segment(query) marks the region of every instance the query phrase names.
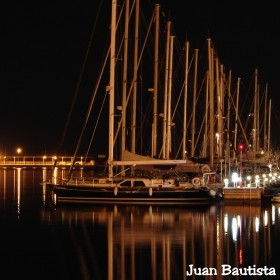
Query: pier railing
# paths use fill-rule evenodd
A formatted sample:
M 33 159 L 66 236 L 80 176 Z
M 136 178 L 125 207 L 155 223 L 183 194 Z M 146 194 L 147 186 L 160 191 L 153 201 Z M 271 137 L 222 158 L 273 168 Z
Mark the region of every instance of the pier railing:
M 68 167 L 71 165 L 74 158 L 70 156 L 30 156 L 16 155 L 14 156 L 0 156 L 0 167 L 53 167 L 56 162 L 56 167 Z M 76 157 L 75 161 L 74 166 L 79 167 L 83 166 L 92 167 L 95 165 L 95 160 L 92 158 L 87 158 L 85 161 L 84 157 Z

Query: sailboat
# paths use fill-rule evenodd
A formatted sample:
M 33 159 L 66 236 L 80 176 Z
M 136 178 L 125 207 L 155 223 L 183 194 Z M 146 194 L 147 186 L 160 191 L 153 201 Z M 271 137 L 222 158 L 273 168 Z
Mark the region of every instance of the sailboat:
M 56 174 L 57 170 L 55 165 L 51 180 L 46 183 L 54 195 L 56 203 L 70 202 L 89 203 L 138 204 L 177 204 L 211 202 L 222 198 L 222 193 L 200 182 L 201 178 L 195 176 L 191 182 L 178 180 L 173 177 L 161 177 L 156 176 L 151 172 L 152 176 L 140 176 L 136 174 L 137 167 L 150 167 L 150 171 L 159 170 L 171 170 L 177 167 L 183 166 L 199 170 L 201 165 L 190 162 L 185 158 L 181 159 L 170 159 L 169 154 L 171 143 L 171 113 L 169 105 L 165 107 L 167 111 L 166 114 L 165 124 L 167 148 L 163 148 L 164 157 L 160 158 L 155 158 L 156 150 L 156 133 L 153 129 L 153 149 L 152 156 L 144 156 L 135 154 L 135 142 L 132 141 L 132 151 L 128 153 L 125 148 L 125 138 L 122 138 L 122 144 L 121 159 L 116 161 L 114 152 L 115 142 L 115 132 L 116 128 L 115 119 L 116 112 L 115 99 L 116 54 L 117 20 L 117 1 L 113 0 L 111 10 L 111 41 L 108 53 L 108 57 L 110 57 L 109 75 L 109 85 L 105 88 L 109 96 L 108 143 L 108 161 L 107 159 L 108 173 L 103 177 L 92 177 L 78 176 L 75 178 L 72 173 L 77 152 L 77 148 L 73 159 L 73 163 L 70 167 L 67 178 L 58 178 Z M 125 91 L 121 108 L 117 107 L 121 112 L 121 116 L 122 120 L 117 128 L 121 130 L 121 134 L 125 137 L 126 117 L 127 97 Z M 137 27 L 137 20 L 139 13 L 139 0 L 135 0 L 136 17 L 134 25 Z M 135 123 L 134 116 L 132 116 L 132 129 L 131 138 L 135 140 Z M 129 1 L 125 1 L 125 11 L 127 23 L 129 15 Z M 155 23 L 157 20 L 159 5 L 156 5 Z M 128 169 L 130 172 L 130 176 L 124 176 Z M 171 44 L 173 36 L 170 36 L 170 45 Z M 155 121 L 153 128 L 158 127 Z M 136 69 L 138 59 L 136 59 Z M 155 91 L 156 83 L 153 90 Z M 135 112 L 136 108 L 131 111 Z M 209 171 L 207 167 L 205 171 Z

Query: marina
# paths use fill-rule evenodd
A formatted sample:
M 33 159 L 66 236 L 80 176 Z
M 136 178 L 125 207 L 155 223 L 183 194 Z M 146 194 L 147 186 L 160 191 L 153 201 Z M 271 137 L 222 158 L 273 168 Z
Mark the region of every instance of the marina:
M 0 169 L 45 169 L 52 170 L 56 167 L 59 173 L 58 178 L 66 178 L 69 167 L 73 160 L 73 156 L 62 156 L 10 156 L 0 157 Z M 264 189 L 263 185 L 265 182 L 263 178 L 263 182 L 259 183 L 258 187 L 248 184 L 241 187 L 242 186 L 236 184 L 235 187 L 229 186 L 222 182 L 214 184 L 208 183 L 209 189 L 219 190 L 221 195 L 220 199 L 238 201 L 259 201 L 271 199 L 280 191 L 277 183 L 271 184 L 272 188 L 267 187 L 267 197 L 264 196 Z M 100 161 L 96 160 L 99 157 L 88 158 L 85 162 L 83 157 L 76 157 L 80 159 L 76 163 L 73 168 L 81 174 L 80 172 L 97 170 L 105 168 L 105 165 L 100 165 Z M 74 186 L 80 181 L 83 180 L 84 187 L 88 184 L 90 188 L 98 186 L 98 182 L 100 179 L 94 177 L 87 183 L 79 174 L 75 180 L 74 178 Z M 183 182 L 180 184 L 192 188 L 197 189 L 201 188 L 201 179 L 197 177 L 189 180 L 187 184 Z M 170 182 L 175 186 L 173 180 L 167 180 L 167 185 L 165 186 L 165 190 L 170 189 Z M 205 178 L 216 173 L 208 173 L 206 172 L 204 176 Z M 170 204 L 167 199 L 165 202 L 161 200 L 160 204 Z M 190 203 L 190 200 L 181 201 L 180 203 Z M 129 204 L 137 203 L 138 202 L 132 199 Z M 124 180 L 127 178 L 122 176 L 120 180 Z M 116 190 L 112 189 L 112 194 L 116 193 Z M 84 200 L 89 202 L 91 200 L 84 198 Z M 149 187 L 147 187 L 147 193 L 149 193 Z M 275 178 L 274 181 L 276 182 L 279 180 Z M 194 204 L 197 199 L 193 199 Z M 104 158 L 100 156 L 104 162 Z M 205 200 L 201 197 L 201 201 Z M 104 187 L 104 184 L 100 185 Z
M 0 180 L 1 274 L 3 279 L 76 280 L 163 280 L 279 279 L 280 193 L 280 166 L 278 97 L 277 46 L 271 39 L 277 38 L 280 28 L 279 15 L 273 5 L 258 5 L 252 10 L 240 3 L 227 4 L 195 1 L 174 1 L 106 0 L 71 3 L 41 4 L 14 3 L 5 10 L 5 43 L 4 80 L 2 94 L 0 154 Z
M 236 88 L 232 82 L 231 71 L 227 72 L 219 58 L 211 38 L 206 39 L 208 55 L 201 58 L 205 63 L 199 69 L 204 79 L 198 75 L 198 48 L 191 52 L 190 42 L 186 41 L 184 46 L 183 59 L 176 57 L 174 50 L 175 39 L 172 22 L 161 17 L 161 5 L 155 4 L 152 10 L 145 14 L 150 22 L 148 27 L 140 18 L 141 6 L 138 0 L 135 5 L 130 5 L 130 1 L 121 2 L 119 7 L 116 1 L 111 1 L 111 16 L 108 20 L 110 41 L 109 45 L 104 43 L 107 54 L 101 62 L 102 66 L 89 104 L 85 120 L 79 135 L 75 134 L 77 144 L 66 176 L 56 175 L 57 169 L 47 181 L 47 185 L 57 198 L 57 202 L 102 203 L 163 203 L 174 204 L 192 201 L 211 200 L 218 198 L 249 200 L 262 198 L 263 189 L 259 179 L 254 179 L 261 170 L 272 173 L 278 166 L 279 155 L 271 151 L 271 133 L 270 129 L 271 101 L 268 97 L 267 90 L 260 95 L 260 80 L 258 68 L 254 72 L 254 89 L 250 96 L 253 121 L 245 130 L 240 109 L 240 77 L 236 81 Z M 78 153 L 87 146 L 87 155 L 94 144 L 94 140 L 98 143 L 100 139 L 106 139 L 106 161 L 106 171 L 92 176 L 85 173 L 74 176 L 73 171 L 79 161 Z M 253 184 L 243 188 L 242 183 L 250 174 Z M 177 62 L 180 67 L 180 77 L 172 68 Z M 138 41 L 139 32 L 144 32 L 145 41 Z M 148 86 L 149 95 L 143 95 L 142 88 Z M 139 71 L 145 67 L 150 70 L 150 74 Z M 135 27 L 131 19 L 130 14 L 135 15 Z M 128 48 L 134 48 L 134 54 L 127 53 Z M 149 53 L 149 47 L 153 50 L 152 61 Z M 197 84 L 200 84 L 202 92 L 197 92 Z M 97 127 L 101 127 L 102 134 L 98 134 Z M 196 113 L 199 109 L 203 112 L 202 116 Z M 272 183 L 272 178 L 268 178 L 267 184 Z M 91 140 L 85 136 L 92 133 Z M 177 90 L 177 80 L 181 89 Z M 261 105 L 260 98 L 266 100 Z M 187 98 L 192 106 L 187 106 Z M 158 65 L 161 59 L 163 68 Z M 264 123 L 261 129 L 260 118 Z M 98 97 L 103 99 L 102 106 Z M 103 126 L 106 118 L 106 130 Z M 143 115 L 148 121 L 143 122 Z M 90 128 L 95 123 L 94 131 Z M 103 19 L 95 18 L 103 23 Z M 165 35 L 160 42 L 159 37 Z M 130 24 L 136 28 L 129 28 Z
M 278 257 L 278 248 L 280 229 L 280 203 L 260 203 L 260 201 L 232 201 L 220 201 L 214 204 L 176 205 L 163 206 L 155 205 L 85 205 L 55 205 L 53 195 L 42 181 L 44 177 L 49 175 L 50 170 L 8 169 L 0 169 L 0 212 L 2 244 L 1 249 L 4 256 L 2 274 L 12 279 L 26 278 L 33 279 L 109 279 L 187 279 L 186 272 L 192 264 L 202 267 L 214 267 L 220 274 L 221 265 L 229 265 L 233 268 L 244 268 L 256 266 L 258 268 L 274 268 L 276 275 L 271 279 L 276 279 L 280 273 Z M 255 277 L 260 280 L 268 278 L 264 275 Z

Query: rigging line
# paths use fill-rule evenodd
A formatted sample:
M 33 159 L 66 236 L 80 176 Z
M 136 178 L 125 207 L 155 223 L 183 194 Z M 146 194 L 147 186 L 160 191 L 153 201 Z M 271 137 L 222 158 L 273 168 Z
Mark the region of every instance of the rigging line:
M 97 91 L 99 87 L 104 71 L 106 65 L 109 57 L 111 48 L 111 44 L 110 44 L 104 61 L 103 66 L 100 72 L 98 81 L 97 82 L 89 105 L 86 117 L 86 119 L 82 128 L 82 129 L 75 151 L 69 170 L 67 175 L 67 179 L 69 180 L 72 173 L 74 164 L 77 156 L 84 133 L 92 110 L 93 104 L 95 100 L 96 94 L 97 96 Z M 118 26 L 121 16 L 121 14 L 120 13 L 119 19 L 117 25 Z
M 95 124 L 94 130 L 93 131 L 92 136 L 90 140 L 89 146 L 86 153 L 85 158 L 87 158 L 89 154 L 89 150 L 90 151 L 94 136 L 99 122 L 102 110 L 103 110 L 106 99 L 108 92 L 106 92 L 106 94 L 104 96 L 102 104 L 98 115 L 97 120 Z
M 110 53 L 111 46 L 109 46 L 104 63 L 103 64 L 102 70 L 101 70 L 98 81 L 94 90 L 94 92 L 89 105 L 86 117 L 86 119 L 82 128 L 82 130 L 76 148 L 71 165 L 68 172 L 68 180 L 73 170 L 73 168 L 77 154 L 79 150 L 82 139 L 87 125 L 92 108 L 95 98 L 97 94 L 97 90 L 98 90 L 101 79 Z
M 78 93 L 80 89 L 82 77 L 84 73 L 86 63 L 88 59 L 90 48 L 91 47 L 97 24 L 97 20 L 98 20 L 103 2 L 104 1 L 100 1 L 100 2 L 97 13 L 96 19 L 94 23 L 87 48 L 83 62 L 81 69 L 81 71 L 79 77 L 74 94 L 74 96 L 70 109 L 67 119 L 62 136 L 60 144 L 59 150 L 60 152 L 64 141 L 67 130 L 68 129 L 75 102 L 77 98 Z

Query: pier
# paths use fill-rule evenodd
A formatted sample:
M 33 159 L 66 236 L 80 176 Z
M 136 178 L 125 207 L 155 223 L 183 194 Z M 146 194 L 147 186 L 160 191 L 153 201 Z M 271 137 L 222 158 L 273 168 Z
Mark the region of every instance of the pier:
M 73 160 L 73 156 L 20 156 L 0 156 L 0 168 L 28 168 L 32 169 L 37 168 L 53 168 L 55 163 L 57 168 L 69 168 Z M 87 158 L 85 162 L 84 157 L 77 157 L 75 160 L 74 168 L 82 168 L 80 167 L 93 168 L 95 165 L 95 160 L 92 158 Z
M 235 200 L 244 200 L 242 201 L 249 200 L 261 200 L 263 191 L 263 188 L 255 187 L 249 187 L 233 188 L 227 187 L 223 189 L 224 195 L 224 199 Z

